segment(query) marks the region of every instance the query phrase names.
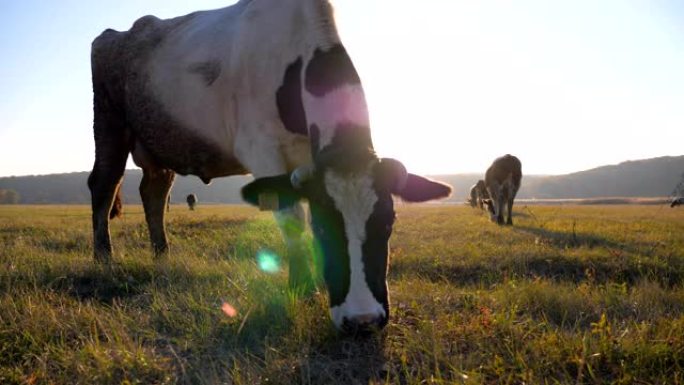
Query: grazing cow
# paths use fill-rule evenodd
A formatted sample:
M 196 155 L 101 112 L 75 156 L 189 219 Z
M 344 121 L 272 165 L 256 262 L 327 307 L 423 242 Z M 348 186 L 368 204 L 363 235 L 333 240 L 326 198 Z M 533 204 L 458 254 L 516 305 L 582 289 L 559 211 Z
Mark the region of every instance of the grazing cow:
M 512 225 L 512 209 L 515 197 L 520 187 L 522 175 L 521 167 L 521 163 L 517 157 L 507 154 L 507 155 L 497 158 L 487 170 L 485 176 L 485 185 L 490 198 L 484 201 L 489 211 L 491 220 L 495 221 L 499 224 L 504 224 L 504 209 L 507 209 L 507 216 L 506 225 Z
M 128 153 L 144 171 L 140 191 L 155 255 L 164 254 L 168 248 L 164 225 L 164 204 L 176 174 L 195 174 L 206 183 L 217 177 L 251 173 L 256 179 L 241 190 L 246 202 L 276 211 L 276 219 L 286 240 L 290 264 L 290 286 L 310 291 L 312 282 L 303 235 L 305 225 L 301 202 L 308 199 L 316 248 L 323 253 L 323 275 L 328 289 L 332 319 L 337 327 L 346 330 L 365 330 L 386 324 L 389 316 L 389 299 L 386 281 L 389 258 L 388 242 L 395 218 L 392 195 L 412 203 L 447 197 L 451 187 L 407 172 L 398 160 L 378 158 L 373 150 L 366 101 L 359 76 L 338 35 L 329 0 L 242 0 L 233 6 L 164 20 L 148 15 L 136 21 L 128 32 L 104 31 L 92 44 L 94 107 L 95 164 L 88 181 L 92 197 L 95 260 L 109 261 L 112 251 L 109 232 L 109 214 L 118 195 Z
M 194 194 L 188 194 L 186 198 L 186 201 L 190 210 L 194 210 L 196 205 L 198 201 L 196 195 Z
M 470 192 L 470 196 L 467 201 L 473 208 L 478 207 L 479 209 L 483 209 L 483 201 L 489 198 L 486 188 L 484 180 L 479 180 L 476 184 L 471 187 Z

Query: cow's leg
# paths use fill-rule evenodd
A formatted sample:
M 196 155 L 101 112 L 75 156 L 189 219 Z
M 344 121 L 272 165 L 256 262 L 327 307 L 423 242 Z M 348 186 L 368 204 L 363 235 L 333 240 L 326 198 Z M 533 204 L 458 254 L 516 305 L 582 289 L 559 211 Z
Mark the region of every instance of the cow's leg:
M 504 224 L 504 215 L 503 210 L 504 212 L 505 196 L 505 192 L 503 186 L 497 185 L 496 189 L 497 189 L 494 200 L 495 215 L 496 215 L 495 219 L 497 224 Z
M 506 224 L 509 225 L 513 225 L 512 219 L 512 215 L 513 199 L 510 198 L 510 196 L 507 200 L 507 217 Z
M 306 294 L 310 293 L 315 287 L 310 267 L 310 250 L 303 237 L 305 226 L 305 214 L 301 204 L 297 203 L 292 207 L 275 212 L 275 217 L 286 243 L 289 262 L 289 284 L 291 288 L 299 292 Z
M 88 179 L 88 186 L 91 193 L 92 221 L 94 240 L 94 260 L 102 262 L 110 262 L 112 250 L 109 228 L 110 215 L 118 215 L 120 207 L 113 208 L 114 201 L 117 196 L 123 176 L 128 155 L 129 149 L 124 121 L 113 109 L 104 96 L 96 89 L 94 101 L 94 120 L 95 160 L 93 169 Z
M 490 210 L 490 220 L 499 224 L 503 224 L 503 195 L 502 186 L 498 182 L 494 182 L 488 188 L 488 192 L 490 197 L 491 205 L 492 210 Z
M 505 203 L 504 194 L 500 194 L 498 198 L 497 205 L 497 224 L 501 224 L 500 225 L 504 224 L 504 215 Z
M 508 199 L 508 215 L 506 224 L 509 225 L 513 225 L 512 216 L 512 209 L 514 202 L 515 196 L 517 195 L 517 191 L 516 189 L 512 187 L 509 194 Z
M 160 168 L 148 167 L 143 169 L 143 177 L 139 189 L 143 203 L 146 220 L 155 257 L 159 257 L 168 252 L 168 244 L 165 229 L 164 219 L 169 192 L 173 183 L 175 173 L 171 170 Z

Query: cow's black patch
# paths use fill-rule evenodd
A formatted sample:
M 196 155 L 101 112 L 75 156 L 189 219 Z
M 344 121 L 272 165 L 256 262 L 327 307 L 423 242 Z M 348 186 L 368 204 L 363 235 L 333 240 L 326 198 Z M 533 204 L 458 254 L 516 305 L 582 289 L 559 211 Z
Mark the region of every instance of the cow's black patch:
M 313 152 L 314 156 L 314 161 L 317 167 L 328 167 L 334 169 L 338 172 L 346 173 L 363 170 L 367 166 L 369 162 L 377 158 L 373 148 L 369 127 L 365 126 L 350 124 L 337 125 L 332 141 L 322 149 L 317 147 L 321 146 L 317 139 Z M 312 125 L 312 132 L 315 126 L 316 125 Z M 312 146 L 314 145 L 312 137 Z
M 273 193 L 278 195 L 278 209 L 280 210 L 292 207 L 302 198 L 301 193 L 292 186 L 289 174 L 283 174 L 278 176 L 258 178 L 246 185 L 241 189 L 242 199 L 255 206 L 259 206 L 259 195 L 267 193 Z
M 378 199 L 374 207 L 374 209 L 365 226 L 366 234 L 365 240 L 362 246 L 363 261 L 365 276 L 365 280 L 370 290 L 374 297 L 383 307 L 387 316 L 383 321 L 384 324 L 388 321 L 389 313 L 389 299 L 386 278 L 389 265 L 389 239 L 391 235 L 395 217 L 392 198 L 389 190 L 384 186 L 380 186 L 377 182 L 375 188 Z
M 334 135 L 331 142 L 321 149 L 320 139 L 321 131 L 317 124 L 312 124 L 309 128 L 309 133 L 313 158 L 317 166 L 322 167 L 330 167 L 334 168 L 338 171 L 342 171 L 357 166 L 365 167 L 369 161 L 376 158 L 374 151 L 369 127 L 352 124 L 341 124 L 336 127 Z
M 350 58 L 342 44 L 338 44 L 325 51 L 317 47 L 312 58 L 309 62 L 306 69 L 305 86 L 308 92 L 316 96 L 321 97 L 332 91 L 342 85 L 349 84 L 360 84 L 360 79 L 356 70 Z
M 280 117 L 286 129 L 293 133 L 307 136 L 305 111 L 303 105 L 301 91 L 301 75 L 303 63 L 300 56 L 296 61 L 290 64 L 285 71 L 282 84 L 276 92 L 276 101 Z
M 265 193 L 274 193 L 278 194 L 279 209 L 290 207 L 300 199 L 308 199 L 311 215 L 311 226 L 314 237 L 315 252 L 323 261 L 323 273 L 330 299 L 330 307 L 342 305 L 350 289 L 351 274 L 348 250 L 348 240 L 346 236 L 343 216 L 326 190 L 323 180 L 324 171 L 318 169 L 309 181 L 298 189 L 294 189 L 291 183 L 290 174 L 284 174 L 279 176 L 259 178 L 243 187 L 242 196 L 245 201 L 253 205 L 259 205 L 259 195 Z
M 320 149 L 320 131 L 319 127 L 315 124 L 312 124 L 309 130 L 309 134 L 310 138 L 312 154 L 317 154 Z
M 311 222 L 312 231 L 315 239 L 317 252 L 323 254 L 323 272 L 330 299 L 330 307 L 338 306 L 343 304 L 350 288 L 351 273 L 350 266 L 350 260 L 347 247 L 348 241 L 346 236 L 344 220 L 340 211 L 336 208 L 333 199 L 326 193 L 324 183 L 316 183 L 309 187 L 307 193 L 310 202 Z
M 206 86 L 210 86 L 217 80 L 221 73 L 221 65 L 219 61 L 214 60 L 205 62 L 195 63 L 189 66 L 188 69 L 189 72 L 201 76 Z

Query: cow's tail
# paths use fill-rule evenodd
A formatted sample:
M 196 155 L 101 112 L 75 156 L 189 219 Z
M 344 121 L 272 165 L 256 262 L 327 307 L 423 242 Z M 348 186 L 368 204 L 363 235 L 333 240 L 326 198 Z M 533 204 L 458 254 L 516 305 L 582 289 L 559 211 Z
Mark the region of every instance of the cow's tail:
M 123 216 L 122 215 L 122 205 L 121 192 L 120 185 L 115 195 L 114 201 L 112 207 L 110 211 L 109 218 L 112 219 Z

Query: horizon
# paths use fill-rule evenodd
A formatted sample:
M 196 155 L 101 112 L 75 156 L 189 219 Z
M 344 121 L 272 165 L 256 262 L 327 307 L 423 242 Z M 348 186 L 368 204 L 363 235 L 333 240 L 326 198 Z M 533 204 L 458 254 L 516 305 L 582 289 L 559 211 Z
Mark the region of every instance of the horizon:
M 379 156 L 399 158 L 412 172 L 431 175 L 480 174 L 499 156 L 509 152 L 521 158 L 526 175 L 563 175 L 627 161 L 680 155 L 684 132 L 684 30 L 684 4 L 671 0 L 651 2 L 608 0 L 599 4 L 586 0 L 550 4 L 536 0 L 507 3 L 474 3 L 427 0 L 418 7 L 406 0 L 399 0 L 388 6 L 378 0 L 333 0 L 340 34 L 362 78 L 369 106 L 374 144 Z M 92 94 L 90 80 L 90 42 L 105 28 L 128 30 L 136 19 L 149 13 L 165 19 L 200 9 L 220 8 L 235 1 L 206 0 L 199 6 L 182 1 L 110 1 L 83 4 L 74 0 L 46 4 L 40 0 L 0 3 L 0 31 L 6 38 L 0 41 L 0 53 L 7 63 L 0 68 L 0 177 L 91 171 L 94 154 L 92 134 Z M 513 132 L 505 141 L 498 137 Z M 136 168 L 129 159 L 127 169 Z
M 684 154 L 680 155 L 667 155 L 650 158 L 640 159 L 633 159 L 621 161 L 613 164 L 607 164 L 581 170 L 570 171 L 570 172 L 559 174 L 542 174 L 536 173 L 523 175 L 527 177 L 546 177 L 563 176 L 591 171 L 597 169 L 607 167 L 615 167 L 620 166 L 626 163 L 635 162 L 647 161 L 665 158 L 673 158 L 684 157 Z M 92 170 L 81 170 L 79 171 L 68 171 L 43 174 L 4 175 L 0 175 L 0 179 L 7 178 L 38 177 L 65 174 L 90 173 Z M 467 175 L 484 175 L 486 169 L 480 172 L 470 171 L 430 174 L 424 174 L 424 175 L 433 177 Z M 143 171 L 138 167 L 128 167 L 128 164 L 124 172 L 133 171 Z M 229 176 L 216 178 L 214 179 L 220 179 L 232 177 L 248 176 L 252 174 L 237 174 Z M 194 177 L 199 179 L 198 177 L 191 174 L 185 175 L 177 174 L 183 177 Z

